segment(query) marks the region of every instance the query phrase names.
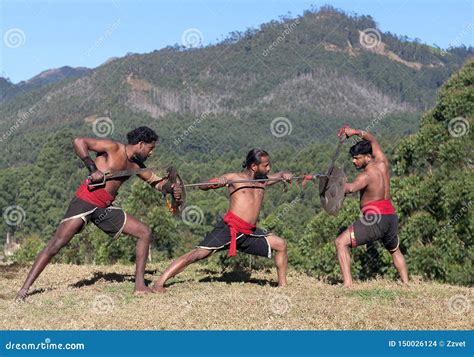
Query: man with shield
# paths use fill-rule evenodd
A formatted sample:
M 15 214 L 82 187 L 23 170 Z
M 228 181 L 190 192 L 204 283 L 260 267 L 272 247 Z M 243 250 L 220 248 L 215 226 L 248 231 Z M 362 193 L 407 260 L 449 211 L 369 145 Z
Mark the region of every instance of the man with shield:
M 408 283 L 408 272 L 404 257 L 400 251 L 397 234 L 398 226 L 398 219 L 390 198 L 390 186 L 389 163 L 374 135 L 370 133 L 345 126 L 339 130 L 338 135 L 340 139 L 344 136 L 348 138 L 356 135 L 362 139 L 350 148 L 350 153 L 353 163 L 358 170 L 363 170 L 352 183 L 345 182 L 344 193 L 360 192 L 360 204 L 362 212 L 362 217 L 352 224 L 341 234 L 335 240 L 337 255 L 341 270 L 344 287 L 352 288 L 352 278 L 350 270 L 350 260 L 349 247 L 354 248 L 380 239 L 391 255 L 394 265 L 398 272 L 403 283 Z

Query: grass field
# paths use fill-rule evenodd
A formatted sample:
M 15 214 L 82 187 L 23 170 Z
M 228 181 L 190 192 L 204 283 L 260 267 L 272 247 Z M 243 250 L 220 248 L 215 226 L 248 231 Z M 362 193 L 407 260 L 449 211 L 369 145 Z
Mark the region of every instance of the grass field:
M 415 279 L 407 286 L 402 286 L 396 282 L 382 279 L 356 283 L 353 289 L 349 290 L 317 280 L 302 273 L 290 270 L 288 288 L 275 288 L 276 271 L 272 270 L 248 272 L 242 271 L 222 273 L 205 265 L 194 265 L 173 280 L 166 293 L 137 297 L 132 296 L 134 267 L 121 265 L 104 266 L 49 265 L 31 289 L 31 294 L 24 304 L 16 304 L 13 300 L 28 271 L 29 266 L 11 265 L 0 266 L 0 329 L 117 329 L 174 330 L 203 329 L 286 330 L 363 329 L 473 329 L 473 288 L 453 286 Z M 150 282 L 156 279 L 166 266 L 165 262 L 148 266 L 146 278 Z

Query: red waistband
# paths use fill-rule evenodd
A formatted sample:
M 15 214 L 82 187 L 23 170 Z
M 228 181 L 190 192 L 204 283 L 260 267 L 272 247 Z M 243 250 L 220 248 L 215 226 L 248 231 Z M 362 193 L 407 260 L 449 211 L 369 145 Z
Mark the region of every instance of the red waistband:
M 251 224 L 247 222 L 229 210 L 224 217 L 224 221 L 229 227 L 231 239 L 228 256 L 236 256 L 236 239 L 237 233 L 250 234 L 256 229 L 256 225 Z
M 110 194 L 105 188 L 98 188 L 91 190 L 87 187 L 87 180 L 86 178 L 76 192 L 75 195 L 79 198 L 96 206 L 101 208 L 105 208 L 111 205 L 115 198 L 115 197 Z
M 386 200 L 378 200 L 367 203 L 361 207 L 361 209 L 364 215 L 369 214 L 395 214 L 395 209 L 390 199 Z

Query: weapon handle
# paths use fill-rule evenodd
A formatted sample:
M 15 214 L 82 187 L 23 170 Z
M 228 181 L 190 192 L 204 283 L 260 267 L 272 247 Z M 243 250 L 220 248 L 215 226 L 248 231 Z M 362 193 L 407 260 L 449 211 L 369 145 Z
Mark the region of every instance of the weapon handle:
M 93 183 L 91 175 L 88 175 L 87 177 L 87 181 L 86 183 L 88 188 L 91 188 L 105 185 L 106 179 L 106 177 L 104 173 L 102 180 L 103 181 Z

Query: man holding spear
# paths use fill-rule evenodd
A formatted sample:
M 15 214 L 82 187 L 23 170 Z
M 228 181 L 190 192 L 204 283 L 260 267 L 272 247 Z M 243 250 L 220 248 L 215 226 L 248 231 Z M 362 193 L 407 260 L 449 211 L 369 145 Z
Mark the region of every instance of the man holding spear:
M 215 189 L 227 186 L 230 194 L 230 208 L 223 218 L 195 249 L 173 261 L 154 285 L 153 290 L 157 292 L 165 292 L 164 286 L 167 281 L 181 272 L 190 264 L 206 258 L 216 251 L 228 248 L 228 256 L 235 256 L 237 250 L 254 255 L 271 258 L 273 249 L 275 253 L 275 261 L 278 279 L 278 286 L 287 286 L 286 276 L 288 259 L 286 241 L 279 237 L 256 227 L 256 223 L 258 219 L 263 201 L 265 188 L 281 181 L 292 181 L 294 174 L 282 172 L 267 176 L 271 169 L 270 156 L 266 151 L 259 149 L 251 149 L 242 165 L 244 170 L 238 173 L 228 173 L 198 185 L 201 190 Z

